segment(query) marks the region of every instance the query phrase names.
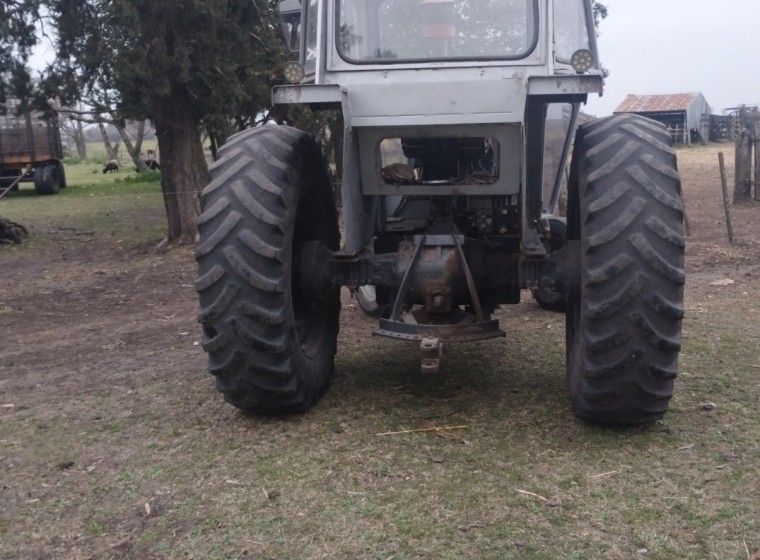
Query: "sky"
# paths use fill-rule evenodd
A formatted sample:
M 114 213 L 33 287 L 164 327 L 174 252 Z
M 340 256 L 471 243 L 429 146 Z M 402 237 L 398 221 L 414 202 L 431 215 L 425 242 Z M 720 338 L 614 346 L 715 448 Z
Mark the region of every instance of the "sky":
M 601 22 L 598 44 L 602 65 L 610 71 L 603 97 L 591 96 L 583 111 L 599 117 L 611 114 L 627 94 L 666 94 L 702 92 L 714 113 L 722 115 L 722 110 L 739 105 L 760 105 L 760 0 L 722 0 L 718 2 L 703 0 L 600 0 L 609 8 L 609 17 Z
M 760 0 L 722 0 L 718 2 L 706 0 L 600 0 L 609 7 L 609 16 L 601 22 L 598 43 L 602 65 L 609 70 L 604 96 L 591 95 L 584 111 L 599 117 L 611 114 L 629 93 L 642 95 L 702 92 L 714 113 L 721 114 L 723 110 L 742 104 L 760 106 Z M 52 48 L 44 45 L 37 48 L 33 67 L 40 68 L 52 57 Z

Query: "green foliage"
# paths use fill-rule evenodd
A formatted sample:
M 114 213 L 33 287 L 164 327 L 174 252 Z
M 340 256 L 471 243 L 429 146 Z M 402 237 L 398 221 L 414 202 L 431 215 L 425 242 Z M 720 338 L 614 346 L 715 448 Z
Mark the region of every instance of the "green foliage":
M 49 5 L 59 29 L 58 49 L 62 55 L 48 84 L 48 90 L 63 90 L 68 102 L 79 96 L 99 100 L 105 106 L 118 106 L 121 118 L 156 118 L 156 102 L 183 93 L 193 99 L 189 109 L 196 122 L 221 128 L 232 118 L 245 121 L 270 106 L 269 93 L 275 73 L 271 67 L 282 63 L 283 49 L 277 30 L 276 3 L 256 3 L 246 0 L 211 2 L 204 0 L 116 0 L 112 2 L 50 0 Z
M 136 173 L 133 167 L 124 166 L 119 173 L 102 173 L 102 164 L 89 163 L 66 165 L 65 170 L 68 184 L 77 188 L 68 188 L 61 192 L 67 196 L 84 196 L 89 197 L 109 193 L 123 194 L 127 192 L 134 194 L 146 192 L 158 193 L 160 189 L 160 175 L 154 172 L 141 174 Z M 25 183 L 25 188 L 33 190 L 31 183 Z
M 598 28 L 600 21 L 608 16 L 608 9 L 606 5 L 601 3 L 596 0 L 592 0 L 593 12 L 594 22 L 596 27 Z
M 0 103 L 4 102 L 9 95 L 22 100 L 27 100 L 30 96 L 31 91 L 30 78 L 25 65 L 37 40 L 35 32 L 35 22 L 39 20 L 39 0 L 1 0 L 0 5 L 0 78 Z
M 129 184 L 142 183 L 159 183 L 161 178 L 160 172 L 155 170 L 142 173 L 138 173 L 135 175 L 129 175 L 123 178 L 117 178 L 115 182 L 118 183 L 125 183 Z
M 249 0 L 228 0 L 224 2 L 201 0 L 38 0 L 45 3 L 47 14 L 57 31 L 57 57 L 42 85 L 44 95 L 59 97 L 64 106 L 80 100 L 91 106 L 96 115 L 108 114 L 121 127 L 126 119 L 154 121 L 160 152 L 165 159 L 161 183 L 166 196 L 170 243 L 192 241 L 195 235 L 194 216 L 198 211 L 197 199 L 191 196 L 172 198 L 178 193 L 194 193 L 201 189 L 208 176 L 199 135 L 201 127 L 211 132 L 218 143 L 233 131 L 228 124 L 233 118 L 242 128 L 270 105 L 269 93 L 275 73 L 269 70 L 280 62 L 283 49 L 277 30 L 276 2 L 256 3 Z
M 105 152 L 101 152 L 95 154 L 89 158 L 91 162 L 95 163 L 99 165 L 105 165 L 110 159 Z

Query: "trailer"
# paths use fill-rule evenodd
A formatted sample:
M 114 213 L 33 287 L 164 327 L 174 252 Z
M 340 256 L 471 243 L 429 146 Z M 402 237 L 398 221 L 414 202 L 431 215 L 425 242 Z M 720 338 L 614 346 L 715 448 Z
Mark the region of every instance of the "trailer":
M 5 103 L 0 105 L 0 196 L 5 195 L 8 190 L 17 190 L 20 181 L 33 181 L 37 194 L 57 194 L 66 184 L 64 168 L 62 163 L 63 151 L 58 123 L 56 115 L 27 110 L 20 110 L 20 101 L 15 99 L 8 99 Z

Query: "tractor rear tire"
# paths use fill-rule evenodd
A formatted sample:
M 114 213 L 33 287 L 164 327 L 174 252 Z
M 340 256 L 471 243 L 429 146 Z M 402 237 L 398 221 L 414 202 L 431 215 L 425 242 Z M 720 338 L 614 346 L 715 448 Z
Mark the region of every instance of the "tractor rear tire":
M 671 138 L 665 127 L 655 121 L 632 115 L 619 115 L 595 121 L 578 129 L 571 168 L 568 207 L 568 243 L 570 267 L 575 271 L 570 275 L 566 329 L 568 385 L 576 416 L 607 425 L 631 426 L 644 424 L 663 418 L 672 397 L 681 342 L 681 324 L 683 316 L 684 260 L 683 206 L 681 196 L 681 184 Z
M 216 385 L 229 403 L 252 414 L 277 414 L 303 412 L 315 405 L 326 389 L 332 373 L 339 325 L 340 288 L 329 288 L 316 295 L 301 287 L 300 278 L 310 278 L 312 271 L 303 269 L 305 246 L 314 247 L 316 242 L 334 251 L 339 248 L 340 233 L 326 165 L 313 137 L 295 129 L 283 126 L 265 126 L 246 131 L 230 138 L 219 153 L 220 158 L 210 169 L 211 182 L 202 193 L 202 213 L 198 220 L 200 239 L 196 254 L 200 274 L 195 284 L 200 300 L 198 319 L 203 328 L 202 345 L 208 356 L 209 371 L 216 377 Z

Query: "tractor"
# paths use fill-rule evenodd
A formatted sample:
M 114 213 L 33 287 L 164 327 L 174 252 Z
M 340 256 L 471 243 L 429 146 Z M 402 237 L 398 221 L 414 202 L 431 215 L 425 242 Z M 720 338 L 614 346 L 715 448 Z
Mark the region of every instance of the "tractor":
M 684 277 L 684 242 L 681 186 L 671 136 L 661 124 L 633 115 L 616 115 L 577 126 L 581 105 L 603 89 L 591 0 L 280 0 L 280 16 L 286 43 L 300 55 L 283 69 L 289 84 L 273 88 L 274 104 L 307 104 L 313 109 L 339 111 L 342 116 L 342 236 L 327 163 L 314 136 L 287 126 L 265 125 L 235 134 L 221 149 L 201 198 L 197 282 L 202 342 L 217 387 L 230 404 L 252 414 L 298 413 L 313 408 L 328 387 L 337 350 L 341 287 L 347 287 L 365 311 L 377 317 L 376 335 L 419 345 L 422 374 L 435 374 L 444 353 L 459 344 L 508 336 L 492 314 L 503 305 L 516 304 L 531 290 L 540 306 L 565 313 L 567 385 L 576 416 L 605 425 L 642 425 L 662 418 L 672 396 L 681 341 Z M 567 217 L 558 217 L 557 202 L 566 183 Z M 552 114 L 568 115 L 561 126 L 549 126 Z

